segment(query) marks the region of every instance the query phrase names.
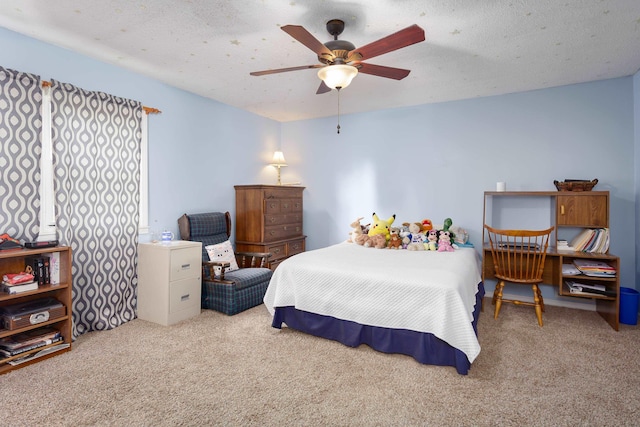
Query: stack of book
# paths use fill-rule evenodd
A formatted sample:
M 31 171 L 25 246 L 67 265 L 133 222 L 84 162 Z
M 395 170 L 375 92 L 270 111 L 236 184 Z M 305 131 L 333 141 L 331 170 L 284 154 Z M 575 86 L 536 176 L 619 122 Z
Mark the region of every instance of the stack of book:
M 42 347 L 64 340 L 59 330 L 49 327 L 42 327 L 0 339 L 0 357 L 6 358 L 15 356 Z
M 598 229 L 585 229 L 580 233 L 570 242 L 569 247 L 572 247 L 574 251 L 594 253 L 605 253 L 608 251 L 610 242 L 609 228 L 600 228 Z
M 605 262 L 596 260 L 582 259 L 575 259 L 573 262 L 577 269 L 583 274 L 588 276 L 599 277 L 615 277 L 616 273 L 616 269 L 611 266 Z
M 27 257 L 25 260 L 26 265 L 32 269 L 35 279 L 39 285 L 51 284 L 50 271 L 50 258 L 47 256 L 33 256 L 31 257 Z
M 617 292 L 608 290 L 605 285 L 597 284 L 586 284 L 578 282 L 566 280 L 565 283 L 569 289 L 571 294 L 589 296 L 602 296 L 615 297 Z
M 560 251 L 575 251 L 575 248 L 572 246 L 570 246 L 568 241 L 559 239 L 558 241 L 557 239 L 557 250 Z
M 38 283 L 35 279 L 34 275 L 30 273 L 22 272 L 24 273 L 7 274 L 3 275 L 2 285 L 0 285 L 0 290 L 7 293 L 11 294 L 15 294 L 19 293 L 38 289 Z

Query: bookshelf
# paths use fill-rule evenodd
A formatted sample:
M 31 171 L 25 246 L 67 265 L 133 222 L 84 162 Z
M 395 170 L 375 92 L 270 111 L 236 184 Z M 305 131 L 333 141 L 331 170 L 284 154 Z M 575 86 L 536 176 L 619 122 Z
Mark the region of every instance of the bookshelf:
M 0 356 L 0 375 L 46 359 L 71 350 L 72 338 L 72 284 L 71 247 L 59 246 L 50 248 L 34 249 L 20 249 L 0 251 L 0 277 L 8 273 L 17 273 L 25 270 L 26 260 L 31 257 L 44 256 L 50 257 L 55 255 L 59 260 L 59 283 L 40 285 L 37 289 L 16 294 L 8 294 L 0 291 L 0 308 L 47 298 L 53 298 L 61 303 L 64 308 L 50 317 L 46 315 L 33 320 L 30 318 L 25 325 L 11 329 L 5 327 L 4 322 L 0 322 L 0 339 L 31 331 L 41 327 L 49 326 L 59 330 L 62 336 L 62 341 L 27 351 L 18 355 L 9 357 Z M 25 356 L 33 357 L 19 364 L 12 365 Z
M 609 191 L 566 192 L 562 191 L 549 192 L 545 191 L 491 192 L 484 192 L 483 223 L 496 228 L 511 229 L 541 229 L 555 226 L 547 256 L 543 275 L 544 283 L 557 287 L 558 295 L 568 298 L 587 298 L 595 301 L 596 310 L 615 330 L 619 330 L 619 276 L 620 266 L 618 257 L 609 253 L 595 253 L 558 250 L 557 240 L 571 240 L 586 228 L 609 228 Z M 563 264 L 572 264 L 576 259 L 605 262 L 619 272 L 613 277 L 594 277 L 581 274 L 577 276 L 563 273 Z M 571 293 L 565 284 L 566 280 L 579 281 L 589 285 L 603 285 L 609 291 L 615 292 L 615 297 L 602 295 L 586 295 Z M 483 226 L 483 279 L 493 279 L 493 263 L 488 245 L 486 233 Z M 528 215 L 522 215 L 526 209 Z

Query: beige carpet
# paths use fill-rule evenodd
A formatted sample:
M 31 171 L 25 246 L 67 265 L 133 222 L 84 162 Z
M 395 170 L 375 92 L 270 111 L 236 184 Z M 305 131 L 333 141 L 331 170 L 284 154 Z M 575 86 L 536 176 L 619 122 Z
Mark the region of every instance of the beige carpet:
M 364 345 L 356 349 L 287 329 L 279 331 L 270 327 L 270 317 L 263 305 L 232 317 L 206 310 L 198 317 L 167 328 L 137 319 L 111 331 L 88 333 L 79 338 L 70 352 L 0 377 L 0 424 L 18 426 L 99 426 L 304 425 L 374 425 L 483 426 L 487 425 L 602 426 L 640 426 L 640 331 L 637 326 L 622 325 L 617 333 L 596 313 L 549 306 L 544 316 L 545 327 L 538 327 L 532 308 L 505 305 L 499 319 L 494 321 L 489 308 L 481 315 L 478 329 L 482 349 L 468 376 L 459 376 L 453 367 L 422 366 L 407 356 L 381 354 Z

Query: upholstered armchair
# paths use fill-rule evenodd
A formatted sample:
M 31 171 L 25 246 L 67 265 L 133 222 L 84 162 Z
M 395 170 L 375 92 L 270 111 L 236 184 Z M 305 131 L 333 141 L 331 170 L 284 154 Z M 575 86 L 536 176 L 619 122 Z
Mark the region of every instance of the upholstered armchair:
M 189 215 L 185 214 L 178 219 L 179 230 L 181 239 L 202 242 L 202 308 L 217 310 L 230 316 L 258 305 L 262 303 L 267 288 L 273 272 L 268 267 L 269 253 L 246 252 L 231 253 L 236 259 L 210 261 L 210 253 L 214 254 L 222 247 L 229 247 L 229 253 L 233 250 L 228 242 L 231 230 L 231 220 L 229 212 L 213 212 Z M 239 268 L 230 272 L 229 267 L 234 267 L 234 260 Z

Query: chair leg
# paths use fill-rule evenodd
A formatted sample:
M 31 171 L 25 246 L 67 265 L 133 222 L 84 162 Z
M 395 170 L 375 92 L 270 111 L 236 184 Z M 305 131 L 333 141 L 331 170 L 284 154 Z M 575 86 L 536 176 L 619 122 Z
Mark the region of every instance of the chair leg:
M 501 282 L 498 282 L 494 291 L 493 303 L 494 302 L 495 303 L 494 318 L 495 319 L 497 319 L 501 308 L 502 302 L 502 298 L 503 294 L 502 293 L 504 285 L 504 281 L 499 281 Z
M 539 326 L 543 326 L 542 316 L 543 306 L 543 301 L 542 297 L 541 292 L 536 284 L 531 285 L 533 289 L 535 308 L 536 314 Z
M 537 290 L 540 302 L 540 304 L 542 312 L 545 312 L 544 300 L 543 299 L 542 293 L 539 286 L 537 286 Z
M 495 305 L 498 297 L 499 289 L 499 282 L 494 289 L 492 300 L 492 305 Z

